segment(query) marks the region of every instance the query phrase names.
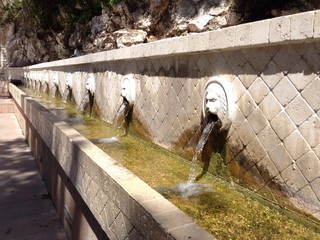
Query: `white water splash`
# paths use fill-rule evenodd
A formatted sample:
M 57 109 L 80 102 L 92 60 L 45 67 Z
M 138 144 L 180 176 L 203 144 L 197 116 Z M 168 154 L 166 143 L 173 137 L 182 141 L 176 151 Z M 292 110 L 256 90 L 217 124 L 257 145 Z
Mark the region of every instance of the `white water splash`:
M 174 192 L 178 193 L 181 197 L 186 198 L 197 196 L 201 195 L 201 194 L 209 192 L 213 192 L 213 187 L 208 184 L 191 182 L 189 181 L 187 182 L 181 183 L 174 187 L 173 190 Z
M 120 141 L 118 137 L 113 137 L 109 138 L 104 138 L 92 139 L 91 141 L 94 143 L 106 143 L 106 144 L 118 142 Z
M 195 154 L 192 159 L 190 171 L 189 176 L 187 182 L 181 183 L 174 187 L 173 190 L 184 198 L 186 198 L 194 196 L 198 196 L 204 193 L 209 192 L 213 192 L 213 189 L 211 185 L 198 183 L 195 182 L 197 177 L 196 167 L 197 165 L 198 159 L 216 123 L 217 122 L 211 121 L 209 121 L 205 127 L 200 138 L 198 143 L 196 147 Z

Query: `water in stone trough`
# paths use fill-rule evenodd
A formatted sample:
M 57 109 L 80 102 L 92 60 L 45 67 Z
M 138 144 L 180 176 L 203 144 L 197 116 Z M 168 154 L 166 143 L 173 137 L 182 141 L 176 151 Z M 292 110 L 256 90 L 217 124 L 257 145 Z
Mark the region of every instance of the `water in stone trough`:
M 117 128 L 100 120 L 80 114 L 75 106 L 55 100 L 49 95 L 24 89 L 29 95 L 42 95 L 42 98 L 34 98 L 48 108 L 87 138 L 92 141 L 114 159 L 130 170 L 191 217 L 199 225 L 204 228 L 218 239 L 291 239 L 320 239 L 320 226 L 316 223 L 308 221 L 303 218 L 260 199 L 250 192 L 233 183 L 207 173 L 198 180 L 195 173 L 202 171 L 197 162 L 197 155 L 191 162 L 151 143 L 143 140 L 131 133 L 123 137 L 124 129 Z M 94 139 L 106 139 L 101 141 Z M 199 149 L 204 147 L 198 145 Z

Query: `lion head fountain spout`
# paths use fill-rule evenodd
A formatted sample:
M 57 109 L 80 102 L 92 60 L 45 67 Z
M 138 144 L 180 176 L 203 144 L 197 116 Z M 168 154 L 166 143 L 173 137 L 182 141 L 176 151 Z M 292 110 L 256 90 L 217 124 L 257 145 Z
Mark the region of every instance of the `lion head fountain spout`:
M 55 74 L 53 78 L 53 85 L 57 87 L 58 87 L 59 83 L 59 79 L 57 74 Z
M 62 100 L 63 102 L 67 102 L 70 97 L 71 99 L 72 91 L 72 74 L 70 73 L 69 72 L 66 78 L 65 87 L 65 89 L 62 95 Z
M 128 75 L 124 76 L 121 83 L 121 90 L 120 95 L 122 98 L 122 102 L 118 110 L 117 111 L 115 116 L 113 122 L 115 122 L 119 125 L 124 125 L 126 131 L 125 135 L 129 134 L 128 133 L 129 126 L 131 121 L 132 111 L 135 100 L 136 92 L 136 81 L 132 73 Z
M 90 74 L 87 79 L 86 81 L 85 90 L 86 88 L 86 93 L 80 104 L 79 109 L 82 113 L 85 109 L 86 107 L 90 102 L 90 116 L 92 112 L 93 101 L 95 90 L 95 79 L 93 75 L 94 74 Z
M 73 74 L 69 73 L 66 79 L 66 86 L 68 89 L 72 89 L 72 75 Z
M 124 101 L 127 101 L 129 106 L 132 107 L 134 104 L 136 92 L 136 86 L 135 80 L 133 76 L 134 75 L 128 75 L 123 78 L 121 86 L 121 96 L 122 96 Z
M 93 95 L 94 95 L 95 91 L 95 80 L 93 75 L 91 74 L 90 74 L 87 79 L 86 82 L 86 89 L 88 94 Z
M 51 95 L 54 97 L 56 96 L 58 91 L 57 91 L 59 87 L 59 81 L 58 74 L 55 74 L 52 81 L 53 85 L 50 90 Z
M 219 137 L 219 135 L 223 136 L 230 127 L 233 119 L 234 111 L 234 97 L 232 89 L 230 84 L 228 81 L 218 77 L 213 77 L 206 83 L 204 92 L 203 97 L 203 117 L 206 124 L 202 131 L 201 135 L 195 150 L 195 153 L 192 159 L 192 163 L 189 176 L 187 183 L 184 187 L 194 187 L 195 181 L 205 174 L 208 170 L 209 164 L 205 163 L 201 174 L 196 173 L 196 167 L 198 159 L 211 135 L 212 132 L 215 132 L 214 137 Z M 210 158 L 202 156 L 202 160 L 205 162 L 210 161 Z M 220 131 L 213 131 L 214 129 L 218 129 L 219 126 Z
M 49 75 L 46 71 L 43 76 L 42 82 L 42 86 L 41 89 L 42 87 L 42 92 L 44 92 L 44 93 L 48 91 L 49 83 Z M 42 74 L 40 73 L 39 73 L 40 75 Z
M 205 119 L 209 119 L 216 122 L 220 120 L 221 126 L 220 130 L 228 130 L 230 127 L 233 119 L 234 111 L 234 103 L 235 105 L 233 91 L 231 85 L 229 81 L 216 77 L 215 77 L 210 79 L 207 83 L 205 87 L 203 102 L 203 114 Z

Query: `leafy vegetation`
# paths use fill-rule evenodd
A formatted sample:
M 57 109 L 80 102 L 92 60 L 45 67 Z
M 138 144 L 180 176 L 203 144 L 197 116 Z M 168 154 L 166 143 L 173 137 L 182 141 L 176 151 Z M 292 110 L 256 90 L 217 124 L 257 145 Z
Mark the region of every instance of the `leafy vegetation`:
M 12 23 L 23 22 L 28 22 L 32 28 L 37 29 L 41 28 L 44 29 L 51 29 L 57 31 L 64 31 L 67 35 L 72 32 L 77 24 L 84 24 L 89 21 L 95 16 L 100 14 L 103 8 L 119 3 L 122 0 L 40 0 L 16 0 L 10 1 L 4 0 L 0 0 L 0 25 L 4 25 Z

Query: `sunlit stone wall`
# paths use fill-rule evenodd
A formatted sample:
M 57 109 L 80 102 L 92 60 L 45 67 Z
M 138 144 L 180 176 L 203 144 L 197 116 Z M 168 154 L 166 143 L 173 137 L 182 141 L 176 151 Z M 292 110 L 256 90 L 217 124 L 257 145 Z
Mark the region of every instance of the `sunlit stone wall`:
M 309 12 L 231 27 L 215 31 L 164 40 L 156 42 L 54 62 L 40 64 L 24 68 L 23 81 L 43 81 L 43 76 L 48 72 L 52 83 L 52 77 L 56 72 L 59 77 L 59 89 L 62 95 L 66 88 L 65 84 L 67 73 L 73 73 L 73 96 L 79 105 L 85 93 L 85 82 L 89 73 L 94 73 L 96 84 L 95 100 L 103 119 L 111 123 L 122 100 L 120 96 L 121 79 L 127 74 L 133 74 L 136 79 L 136 100 L 134 106 L 132 124 L 136 130 L 150 138 L 155 143 L 178 152 L 192 152 L 201 134 L 202 106 L 204 86 L 213 75 L 223 77 L 232 84 L 236 101 L 236 110 L 235 117 L 226 139 L 227 147 L 225 158 L 229 171 L 240 183 L 248 184 L 259 193 L 272 200 L 289 202 L 294 206 L 320 219 L 320 129 L 320 11 Z M 8 69 L 8 74 L 14 74 L 15 69 Z

